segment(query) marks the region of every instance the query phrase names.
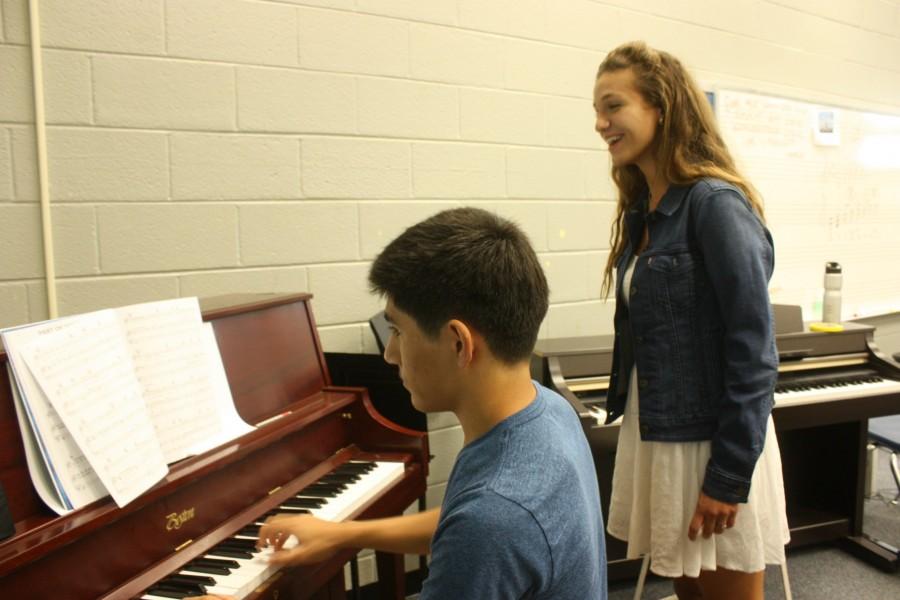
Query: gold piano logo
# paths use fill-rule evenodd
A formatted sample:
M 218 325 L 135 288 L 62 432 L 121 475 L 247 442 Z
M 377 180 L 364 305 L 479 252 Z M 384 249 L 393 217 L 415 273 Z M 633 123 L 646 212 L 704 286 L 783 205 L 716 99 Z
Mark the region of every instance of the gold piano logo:
M 166 516 L 166 530 L 169 531 L 178 529 L 186 522 L 194 518 L 195 514 L 195 509 L 193 508 L 183 510 L 181 513 L 172 513 Z

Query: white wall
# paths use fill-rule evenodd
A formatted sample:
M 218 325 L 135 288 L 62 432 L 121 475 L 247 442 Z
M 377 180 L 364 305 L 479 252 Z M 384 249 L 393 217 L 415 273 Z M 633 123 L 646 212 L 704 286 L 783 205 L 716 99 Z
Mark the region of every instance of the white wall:
M 594 72 L 604 53 L 623 41 L 640 38 L 682 57 L 706 87 L 733 87 L 900 114 L 900 2 L 893 0 L 355 0 L 41 0 L 41 13 L 50 186 L 60 313 L 65 314 L 167 297 L 250 291 L 310 291 L 326 350 L 375 351 L 364 321 L 380 307 L 365 291 L 368 262 L 404 227 L 443 208 L 467 203 L 492 209 L 521 223 L 542 257 L 552 285 L 552 307 L 542 337 L 609 332 L 613 307 L 598 297 L 615 195 L 608 177 L 608 157 L 593 129 L 591 95 Z M 2 0 L 0 11 L 0 327 L 46 318 L 26 0 Z M 453 420 L 441 414 L 431 419 L 432 468 L 428 501 L 437 504 L 462 435 Z

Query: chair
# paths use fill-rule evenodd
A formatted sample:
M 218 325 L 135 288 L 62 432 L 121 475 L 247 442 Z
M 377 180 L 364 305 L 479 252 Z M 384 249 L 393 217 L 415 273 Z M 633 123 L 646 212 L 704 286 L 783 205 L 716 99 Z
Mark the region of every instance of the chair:
M 900 499 L 900 468 L 898 468 L 898 452 L 900 452 L 900 414 L 870 419 L 868 433 L 869 441 L 877 448 L 887 451 L 890 455 L 891 473 L 898 489 L 891 503 L 896 505 Z M 895 547 L 866 535 L 868 540 L 881 547 L 879 552 L 887 554 L 883 557 L 885 563 L 878 565 L 884 570 L 896 572 L 900 567 L 900 554 Z
M 890 460 L 891 470 L 893 477 L 898 489 L 894 501 L 900 500 L 900 467 L 898 467 L 898 452 L 900 452 L 900 414 L 875 418 L 869 420 L 869 428 L 868 432 L 870 441 L 877 447 L 881 448 L 890 453 Z
M 900 469 L 897 456 L 900 451 L 900 414 L 869 419 L 869 438 L 874 445 L 890 453 L 891 472 L 898 489 L 894 502 L 900 501 Z M 893 362 L 900 364 L 900 351 L 892 354 Z

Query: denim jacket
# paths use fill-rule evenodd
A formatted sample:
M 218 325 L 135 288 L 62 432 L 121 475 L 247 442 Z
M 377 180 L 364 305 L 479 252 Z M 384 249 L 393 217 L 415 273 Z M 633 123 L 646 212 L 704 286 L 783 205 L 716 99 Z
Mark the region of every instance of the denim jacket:
M 654 212 L 647 214 L 646 206 L 626 213 L 626 247 L 617 264 L 614 355 L 607 404 L 609 424 L 624 412 L 632 366 L 636 363 L 638 376 L 640 435 L 644 441 L 688 441 L 711 440 L 711 453 L 702 488 L 709 497 L 729 503 L 746 502 L 754 467 L 764 445 L 768 418 L 771 412 L 778 365 L 771 305 L 766 287 L 775 265 L 772 236 L 753 212 L 744 194 L 728 183 L 710 178 L 685 186 L 670 186 Z M 622 275 L 634 251 L 633 242 L 641 239 L 645 223 L 649 230 L 649 245 L 636 259 L 630 290 L 622 290 Z M 629 306 L 620 300 L 628 292 Z

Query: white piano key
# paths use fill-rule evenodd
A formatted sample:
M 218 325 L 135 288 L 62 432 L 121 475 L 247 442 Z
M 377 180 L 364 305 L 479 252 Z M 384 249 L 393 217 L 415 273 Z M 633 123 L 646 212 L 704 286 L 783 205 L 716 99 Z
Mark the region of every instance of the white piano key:
M 334 498 L 327 501 L 325 505 L 317 509 L 311 509 L 312 514 L 325 520 L 338 521 L 346 519 L 373 497 L 403 476 L 405 469 L 404 463 L 390 462 L 380 462 L 370 471 L 362 475 L 359 480 L 349 485 L 347 489 Z
M 232 596 L 236 596 L 244 591 L 239 588 L 235 588 L 217 584 L 211 586 L 209 585 L 205 586 L 207 594 L 212 594 Z

